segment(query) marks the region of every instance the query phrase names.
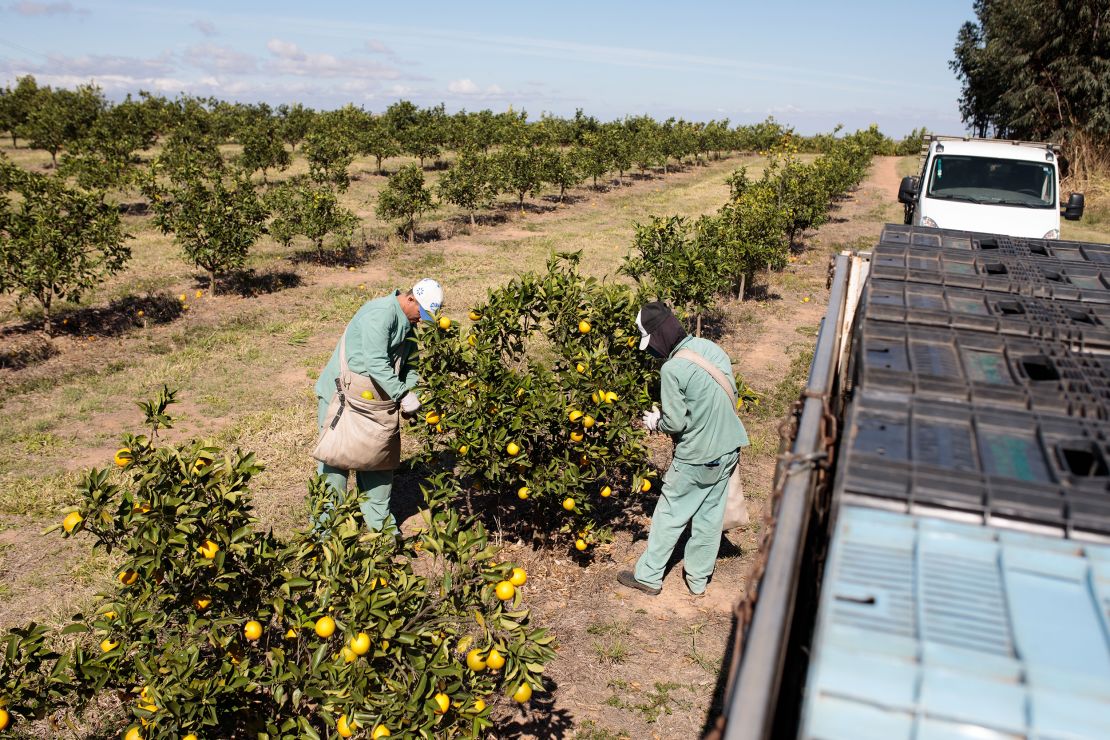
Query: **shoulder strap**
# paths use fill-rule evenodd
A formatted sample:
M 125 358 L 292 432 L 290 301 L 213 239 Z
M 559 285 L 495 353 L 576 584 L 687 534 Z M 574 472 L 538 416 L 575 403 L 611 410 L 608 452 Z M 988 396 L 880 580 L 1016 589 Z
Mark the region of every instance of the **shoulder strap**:
M 693 363 L 709 373 L 725 392 L 734 407 L 737 399 L 724 373 L 709 361 L 699 354 L 689 349 L 684 348 L 677 351 L 673 357 L 685 359 Z

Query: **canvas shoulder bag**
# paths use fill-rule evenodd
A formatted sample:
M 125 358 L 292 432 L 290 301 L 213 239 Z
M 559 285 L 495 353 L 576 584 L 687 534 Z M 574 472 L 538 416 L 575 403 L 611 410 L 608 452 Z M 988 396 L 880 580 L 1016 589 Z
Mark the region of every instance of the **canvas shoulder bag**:
M 749 521 L 749 516 L 743 491 L 738 457 L 737 463 L 730 474 L 722 530 L 727 530 L 746 525 Z M 684 348 L 675 353 L 674 357 L 688 360 L 708 373 L 718 384 L 725 393 L 734 412 L 736 411 L 736 396 L 724 373 L 701 355 L 691 350 Z
M 346 330 L 340 342 L 340 371 L 336 383 L 336 392 L 328 407 L 323 428 L 312 456 L 319 461 L 342 470 L 371 471 L 396 469 L 400 463 L 400 409 L 398 400 L 389 399 L 371 378 L 352 372 L 348 366 L 345 351 Z

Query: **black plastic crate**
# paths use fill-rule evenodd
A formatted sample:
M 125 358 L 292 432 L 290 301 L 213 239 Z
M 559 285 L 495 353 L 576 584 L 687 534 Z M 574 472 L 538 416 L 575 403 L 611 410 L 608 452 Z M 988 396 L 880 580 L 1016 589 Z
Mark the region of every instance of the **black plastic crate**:
M 933 326 L 958 328 L 1059 341 L 1075 346 L 1110 350 L 1110 304 L 1076 302 L 925 283 L 908 283 L 895 280 L 872 278 L 867 285 L 861 300 L 869 317 L 886 320 Z
M 1046 258 L 1064 261 L 1110 264 L 1110 245 L 1104 244 L 1059 240 L 1036 239 L 984 233 L 890 224 L 884 226 L 879 243 L 935 248 L 973 250 L 986 253 L 990 252 L 1028 258 Z
M 894 401 L 856 396 L 847 410 L 839 458 L 838 495 L 851 494 L 899 503 L 912 512 L 917 507 L 937 508 L 989 519 L 998 518 L 1080 532 L 1110 535 L 1110 451 L 1102 425 L 1083 419 L 984 408 L 918 397 Z
M 979 407 L 1106 420 L 1110 420 L 1110 357 L 1079 353 L 1057 342 L 955 328 L 924 326 L 875 319 L 870 316 L 871 304 L 867 305 L 867 316 L 859 322 L 854 340 L 853 381 L 855 392 L 868 398 L 908 399 L 916 398 L 969 403 Z
M 1003 254 L 991 254 L 955 249 L 937 249 L 904 245 L 879 244 L 873 250 L 871 272 L 872 278 L 913 283 L 920 283 L 983 290 L 1008 294 L 1040 297 L 1087 303 L 1110 304 L 1110 267 L 1091 263 L 1069 262 L 1053 259 L 1029 259 Z

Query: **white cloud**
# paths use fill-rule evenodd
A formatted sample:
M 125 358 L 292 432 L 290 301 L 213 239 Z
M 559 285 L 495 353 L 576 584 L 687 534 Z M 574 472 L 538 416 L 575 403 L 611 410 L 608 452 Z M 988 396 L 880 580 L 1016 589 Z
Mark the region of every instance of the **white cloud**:
M 273 55 L 283 59 L 295 61 L 302 61 L 306 58 L 304 54 L 294 42 L 287 42 L 277 38 L 272 38 L 267 43 L 267 48 Z
M 30 0 L 23 0 L 22 2 L 14 3 L 8 6 L 9 10 L 19 15 L 26 16 L 42 16 L 76 14 L 84 14 L 89 11 L 77 8 L 69 2 L 34 2 Z
M 503 88 L 496 84 L 492 84 L 482 88 L 468 77 L 448 82 L 447 91 L 452 94 L 478 100 L 489 99 L 518 98 L 517 94 L 507 94 Z
M 448 90 L 453 93 L 467 95 L 474 94 L 479 92 L 479 88 L 472 80 L 464 78 L 452 81 L 448 85 Z
M 394 56 L 394 51 L 378 39 L 370 39 L 365 42 L 365 48 L 372 53 L 390 56 Z
M 190 46 L 182 54 L 182 60 L 186 63 L 208 72 L 219 72 L 233 74 L 252 74 L 258 72 L 258 66 L 256 58 L 250 55 L 241 53 L 227 46 L 208 43 Z
M 355 57 L 339 57 L 326 53 L 309 53 L 301 50 L 297 44 L 273 37 L 266 45 L 273 58 L 267 66 L 267 71 L 272 74 L 325 78 L 345 78 L 367 80 L 392 80 L 404 76 L 398 68 L 377 62 Z
M 114 55 L 85 55 L 74 57 L 69 57 L 58 55 L 49 55 L 45 63 L 24 63 L 25 68 L 37 77 L 45 75 L 83 77 L 86 83 L 90 77 L 115 76 L 162 76 L 171 74 L 177 71 L 172 57 L 167 51 L 155 58 L 142 58 Z
M 215 25 L 215 24 L 210 21 L 197 19 L 189 25 L 203 35 L 209 37 L 219 35 L 219 32 Z

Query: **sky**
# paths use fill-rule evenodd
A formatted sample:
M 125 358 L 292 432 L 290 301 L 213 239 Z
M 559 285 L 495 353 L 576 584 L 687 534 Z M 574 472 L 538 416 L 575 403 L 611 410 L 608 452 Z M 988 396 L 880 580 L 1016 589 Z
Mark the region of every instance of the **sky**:
M 770 116 L 809 135 L 843 124 L 849 131 L 875 123 L 889 136 L 900 137 L 919 125 L 946 135 L 965 132 L 958 113 L 959 82 L 948 66 L 959 27 L 974 16 L 970 0 L 934 0 L 925 11 L 921 5 L 870 0 L 848 3 L 813 0 L 776 2 L 568 0 L 559 3 L 458 1 L 454 2 L 203 1 L 168 4 L 89 0 L 0 0 L 0 86 L 32 73 L 41 84 L 69 87 L 94 81 L 113 101 L 143 89 L 172 97 L 182 92 L 245 102 L 300 102 L 319 109 L 353 103 L 377 114 L 400 98 L 425 106 L 444 103 L 448 111 L 490 109 L 572 116 L 578 108 L 603 120 L 641 114 L 703 121 L 727 118 L 734 124 L 758 122 Z

